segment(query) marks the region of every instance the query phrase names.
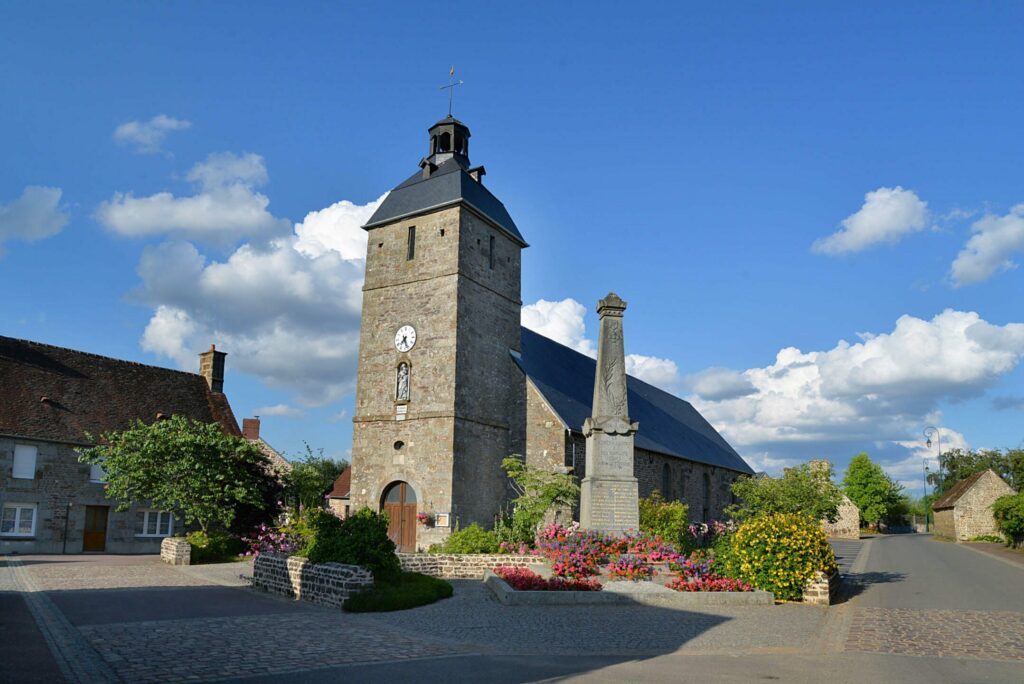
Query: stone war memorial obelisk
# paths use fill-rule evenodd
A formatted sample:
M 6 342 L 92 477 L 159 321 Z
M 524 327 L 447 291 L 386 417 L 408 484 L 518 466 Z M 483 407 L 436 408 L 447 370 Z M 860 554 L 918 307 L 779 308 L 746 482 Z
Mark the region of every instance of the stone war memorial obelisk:
M 638 483 L 634 473 L 634 435 L 638 429 L 638 423 L 631 423 L 628 414 L 623 331 L 623 314 L 627 304 L 613 292 L 603 298 L 596 308 L 600 318 L 600 328 L 592 410 L 591 416 L 584 422 L 583 431 L 586 438 L 586 459 L 585 476 L 581 484 L 580 526 L 584 529 L 619 534 L 639 528 L 638 497 Z

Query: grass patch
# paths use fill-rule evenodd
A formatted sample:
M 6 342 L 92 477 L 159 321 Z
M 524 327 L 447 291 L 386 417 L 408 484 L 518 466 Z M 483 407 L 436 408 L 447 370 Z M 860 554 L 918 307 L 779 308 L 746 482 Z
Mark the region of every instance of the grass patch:
M 343 609 L 348 612 L 383 612 L 408 609 L 430 604 L 453 595 L 453 589 L 451 584 L 443 580 L 418 573 L 402 572 L 395 580 L 375 582 L 374 588 L 349 597 L 343 605 Z

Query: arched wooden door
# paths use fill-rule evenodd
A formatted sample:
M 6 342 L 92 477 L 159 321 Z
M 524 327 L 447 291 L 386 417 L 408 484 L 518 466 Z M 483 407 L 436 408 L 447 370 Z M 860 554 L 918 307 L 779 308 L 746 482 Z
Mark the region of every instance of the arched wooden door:
M 400 552 L 414 552 L 416 547 L 417 502 L 415 492 L 408 483 L 398 481 L 393 483 L 386 488 L 382 498 L 382 510 L 387 513 L 389 520 L 388 534 Z

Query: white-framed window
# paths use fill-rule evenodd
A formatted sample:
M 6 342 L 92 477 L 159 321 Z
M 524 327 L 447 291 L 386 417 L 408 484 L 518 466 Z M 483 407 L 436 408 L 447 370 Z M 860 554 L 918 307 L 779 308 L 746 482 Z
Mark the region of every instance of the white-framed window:
M 148 537 L 166 537 L 171 535 L 173 530 L 173 515 L 168 512 L 152 510 L 139 511 L 140 528 L 135 536 Z
M 5 503 L 0 514 L 0 535 L 30 537 L 35 535 L 37 504 Z
M 93 483 L 102 483 L 106 482 L 106 476 L 101 464 L 92 464 L 90 467 L 89 480 Z
M 38 450 L 36 446 L 17 444 L 15 446 L 14 459 L 12 471 L 12 477 L 16 479 L 35 479 L 36 465 Z

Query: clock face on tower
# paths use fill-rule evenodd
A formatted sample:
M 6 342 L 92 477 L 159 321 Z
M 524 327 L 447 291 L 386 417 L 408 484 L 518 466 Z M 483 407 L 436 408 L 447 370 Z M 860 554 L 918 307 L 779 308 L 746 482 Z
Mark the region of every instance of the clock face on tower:
M 395 346 L 398 351 L 404 353 L 412 349 L 416 341 L 416 330 L 410 325 L 403 325 L 397 332 L 395 336 Z

